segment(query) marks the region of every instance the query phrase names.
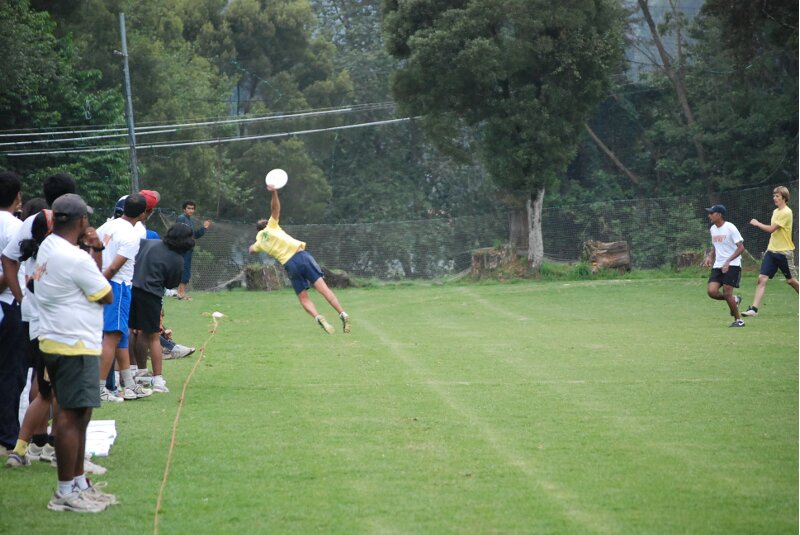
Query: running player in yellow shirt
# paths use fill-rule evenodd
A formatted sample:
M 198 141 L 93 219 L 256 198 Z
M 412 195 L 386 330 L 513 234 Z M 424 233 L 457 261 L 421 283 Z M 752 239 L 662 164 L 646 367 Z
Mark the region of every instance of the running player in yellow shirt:
M 322 270 L 312 255 L 305 250 L 306 243 L 295 239 L 284 231 L 279 225 L 280 213 L 280 203 L 277 189 L 269 184 L 266 189 L 271 192 L 271 215 L 269 220 L 259 220 L 257 224 L 258 231 L 255 243 L 248 248 L 251 254 L 264 252 L 275 258 L 286 270 L 301 305 L 329 335 L 336 331 L 318 311 L 308 295 L 308 290 L 312 284 L 337 312 L 342 323 L 344 333 L 349 333 L 351 329 L 350 318 L 343 309 L 334 293 L 324 281 Z
M 786 205 L 790 199 L 790 192 L 785 186 L 778 186 L 773 191 L 773 201 L 776 207 L 772 215 L 769 226 L 754 219 L 749 223 L 771 234 L 767 250 L 762 261 L 753 303 L 742 315 L 752 317 L 757 316 L 768 278 L 773 278 L 779 268 L 785 277 L 786 281 L 796 292 L 800 292 L 793 252 L 795 247 L 792 240 L 793 218 L 792 210 Z

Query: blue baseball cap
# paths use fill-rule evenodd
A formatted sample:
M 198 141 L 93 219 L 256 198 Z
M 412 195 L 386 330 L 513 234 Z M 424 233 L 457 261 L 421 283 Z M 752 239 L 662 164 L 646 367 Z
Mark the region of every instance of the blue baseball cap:
M 723 217 L 726 216 L 726 209 L 724 205 L 720 204 L 716 204 L 708 208 L 705 208 L 706 212 L 711 213 L 720 213 Z

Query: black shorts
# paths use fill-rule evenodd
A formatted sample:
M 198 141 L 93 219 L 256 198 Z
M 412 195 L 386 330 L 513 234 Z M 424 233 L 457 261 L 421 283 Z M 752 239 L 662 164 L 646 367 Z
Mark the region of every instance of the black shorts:
M 131 329 L 140 330 L 145 333 L 156 333 L 160 332 L 160 317 L 162 305 L 162 297 L 137 288 L 133 286 L 131 305 L 129 319 L 129 325 Z
M 96 355 L 67 356 L 44 353 L 43 357 L 60 407 L 64 409 L 78 409 L 100 406 L 100 390 L 98 386 L 99 366 L 100 357 Z
M 37 379 L 39 391 L 44 398 L 49 398 L 52 390 L 52 386 L 50 381 L 49 376 L 46 372 L 46 367 L 44 362 L 43 355 L 39 348 L 39 344 L 37 339 L 33 339 L 28 341 L 27 352 L 29 363 L 29 367 L 33 368 L 35 374 Z
M 708 281 L 710 283 L 714 282 L 723 285 L 731 286 L 735 288 L 739 287 L 741 276 L 741 266 L 730 266 L 725 274 L 722 272 L 721 268 L 713 268 Z

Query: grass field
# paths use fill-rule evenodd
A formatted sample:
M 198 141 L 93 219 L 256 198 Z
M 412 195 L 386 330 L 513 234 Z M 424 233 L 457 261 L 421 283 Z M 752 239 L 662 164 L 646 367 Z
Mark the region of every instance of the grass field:
M 326 336 L 301 309 L 291 291 L 195 293 L 193 302 L 167 301 L 167 321 L 183 344 L 209 345 L 187 388 L 158 521 L 158 533 L 378 533 L 791 533 L 798 529 L 798 302 L 796 294 L 777 280 L 769 284 L 760 316 L 733 330 L 725 305 L 705 297 L 705 278 L 688 279 L 525 282 L 502 284 L 404 284 L 336 292 L 353 318 L 353 334 Z M 109 468 L 107 489 L 123 502 L 98 515 L 75 515 L 45 510 L 56 483 L 56 471 L 45 464 L 0 472 L 0 533 L 151 533 L 183 383 L 200 356 L 164 363 L 171 393 L 96 410 L 95 419 L 116 419 L 119 436 L 110 457 L 97 460 Z M 226 313 L 212 339 L 204 311 Z M 751 275 L 742 282 L 746 306 L 756 281 Z

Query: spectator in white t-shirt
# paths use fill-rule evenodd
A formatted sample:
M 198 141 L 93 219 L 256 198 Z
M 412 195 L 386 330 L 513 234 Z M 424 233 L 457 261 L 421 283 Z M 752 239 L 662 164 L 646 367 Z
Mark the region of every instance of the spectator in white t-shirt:
M 86 431 L 94 407 L 101 406 L 97 381 L 102 343 L 103 315 L 102 305 L 114 302 L 111 287 L 98 268 L 99 255 L 91 256 L 77 246 L 82 243 L 95 251 L 102 248 L 102 244 L 88 222 L 89 208 L 79 195 L 67 194 L 58 198 L 52 205 L 54 220 L 53 232 L 40 245 L 33 274 L 34 292 L 38 299 L 40 318 L 40 348 L 61 410 L 55 424 L 58 487 L 47 508 L 55 511 L 100 512 L 117 499 L 92 487 L 84 472 Z
M 101 358 L 99 383 L 101 401 L 114 401 L 133 400 L 150 396 L 152 391 L 136 384 L 130 368 L 130 358 L 128 350 L 129 330 L 128 324 L 131 299 L 131 287 L 134 270 L 135 258 L 139 249 L 140 239 L 138 234 L 134 229 L 134 225 L 146 217 L 146 200 L 141 194 L 135 193 L 126 197 L 123 206 L 123 213 L 121 217 L 109 220 L 97 229 L 97 234 L 104 246 L 102 253 L 102 266 L 103 274 L 110 282 L 114 296 L 114 303 L 104 306 L 103 347 Z M 106 388 L 106 378 L 109 373 L 116 354 L 122 385 L 121 396 L 116 396 Z
M 705 209 L 708 214 L 708 218 L 711 223 L 710 231 L 713 247 L 712 253 L 704 264 L 705 267 L 712 267 L 707 289 L 708 296 L 712 299 L 726 301 L 731 314 L 735 319 L 729 327 L 744 327 L 745 323 L 740 316 L 738 306 L 741 301 L 741 297 L 733 293 L 733 289 L 739 287 L 741 276 L 741 255 L 744 250 L 743 239 L 739 231 L 735 225 L 725 220 L 727 208 L 719 203 L 711 207 Z M 724 289 L 720 294 L 720 287 Z

